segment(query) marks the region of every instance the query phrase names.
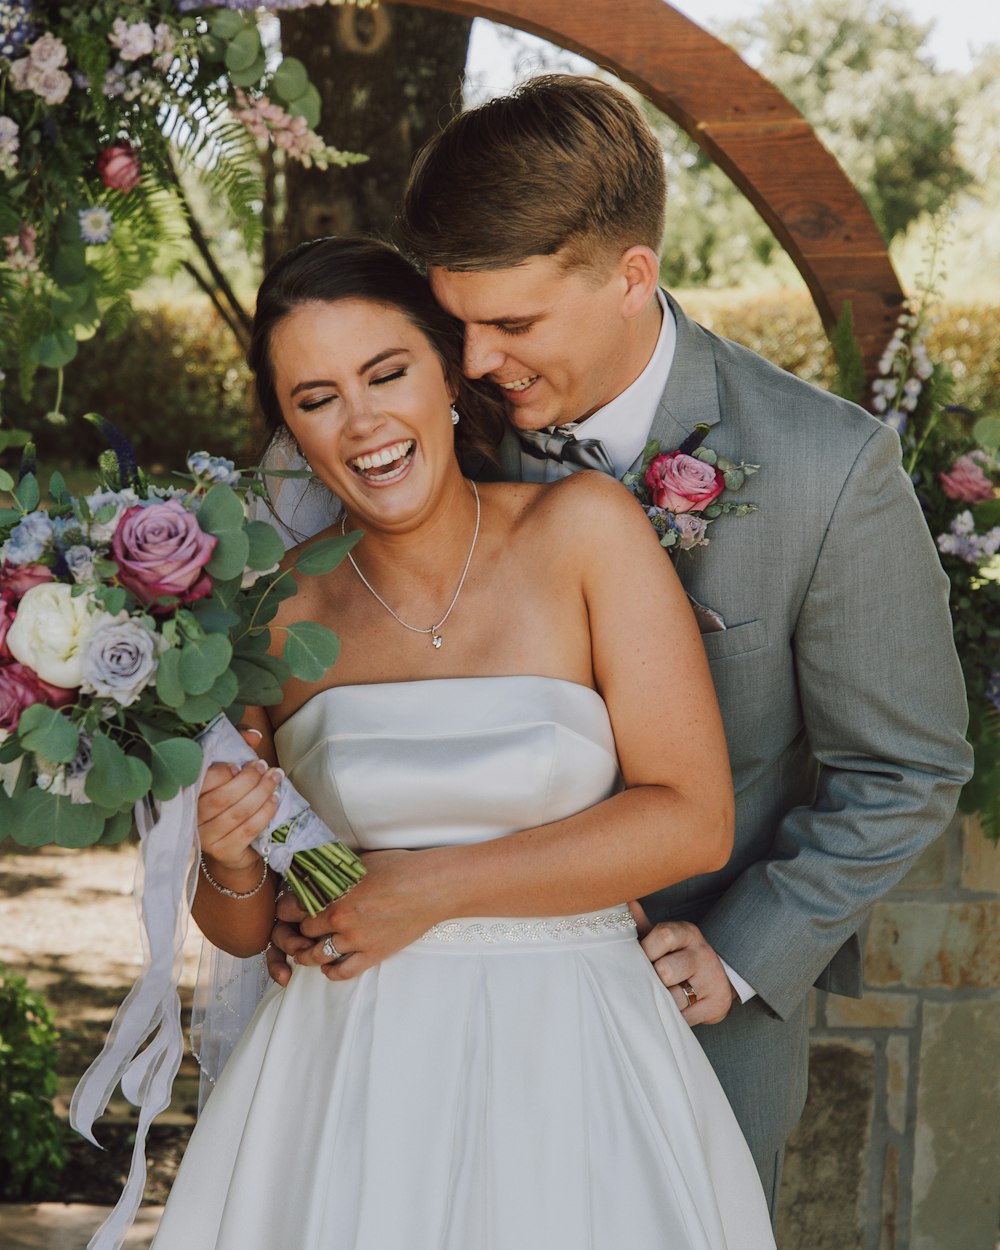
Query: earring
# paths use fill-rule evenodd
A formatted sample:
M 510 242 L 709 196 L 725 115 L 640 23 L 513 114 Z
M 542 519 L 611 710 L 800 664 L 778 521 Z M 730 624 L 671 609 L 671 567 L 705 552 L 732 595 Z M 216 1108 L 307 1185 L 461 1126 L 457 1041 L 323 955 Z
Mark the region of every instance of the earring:
M 450 410 L 451 416 L 451 422 L 453 426 L 458 425 L 460 418 L 460 414 L 454 405 L 452 405 Z

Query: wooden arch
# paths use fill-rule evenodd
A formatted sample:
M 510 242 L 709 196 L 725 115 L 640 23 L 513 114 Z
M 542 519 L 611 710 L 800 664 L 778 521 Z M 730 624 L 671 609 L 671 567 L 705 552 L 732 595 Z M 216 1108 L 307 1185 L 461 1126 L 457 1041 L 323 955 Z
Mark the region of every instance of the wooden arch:
M 859 193 L 795 107 L 766 79 L 745 63 L 735 51 L 662 0 L 393 0 L 468 17 L 484 17 L 539 36 L 588 58 L 632 85 L 677 123 L 738 186 L 773 231 L 803 276 L 828 332 L 837 322 L 845 300 L 851 302 L 856 330 L 869 376 L 890 337 L 903 295 L 881 236 Z

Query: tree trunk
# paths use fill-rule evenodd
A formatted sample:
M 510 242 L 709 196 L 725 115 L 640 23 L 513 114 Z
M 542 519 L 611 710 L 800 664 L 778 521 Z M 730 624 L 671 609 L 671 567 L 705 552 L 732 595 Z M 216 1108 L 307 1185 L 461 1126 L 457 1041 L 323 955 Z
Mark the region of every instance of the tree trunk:
M 309 170 L 292 161 L 269 179 L 270 220 L 264 249 L 267 265 L 288 248 L 305 239 L 334 234 L 365 233 L 388 239 L 413 157 L 459 103 L 471 24 L 471 20 L 382 2 L 377 9 L 323 6 L 281 13 L 282 52 L 302 60 L 324 104 L 317 130 L 330 145 L 368 154 L 369 162 L 345 169 Z

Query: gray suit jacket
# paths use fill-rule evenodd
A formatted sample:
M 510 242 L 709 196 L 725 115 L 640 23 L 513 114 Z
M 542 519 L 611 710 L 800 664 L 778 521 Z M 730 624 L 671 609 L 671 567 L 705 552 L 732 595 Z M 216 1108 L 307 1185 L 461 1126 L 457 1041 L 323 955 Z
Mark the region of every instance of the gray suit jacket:
M 650 432 L 666 450 L 676 448 L 699 422 L 711 426 L 705 444 L 728 458 L 762 465 L 739 494 L 760 509 L 746 518 L 723 517 L 710 529 L 710 546 L 676 554 L 675 567 L 691 595 L 723 616 L 728 629 L 703 635 L 727 732 L 737 803 L 736 847 L 726 869 L 672 886 L 643 900 L 652 919 L 693 919 L 722 957 L 754 986 L 769 1012 L 784 1020 L 800 1005 L 811 984 L 856 997 L 863 984 L 858 931 L 874 901 L 897 882 L 918 854 L 946 827 L 971 768 L 971 751 L 964 738 L 967 712 L 948 608 L 949 586 L 901 460 L 897 435 L 862 409 L 800 381 L 751 352 L 696 325 L 670 300 L 677 323 L 676 356 Z M 504 447 L 508 474 L 520 475 L 514 442 Z M 669 740 L 669 724 L 649 727 Z M 659 640 L 668 664 L 670 638 Z

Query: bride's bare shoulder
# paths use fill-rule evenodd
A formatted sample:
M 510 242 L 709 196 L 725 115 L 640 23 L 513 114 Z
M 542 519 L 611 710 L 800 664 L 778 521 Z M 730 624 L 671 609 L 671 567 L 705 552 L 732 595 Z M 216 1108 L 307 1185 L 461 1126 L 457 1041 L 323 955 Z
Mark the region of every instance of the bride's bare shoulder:
M 630 491 L 614 478 L 596 471 L 580 471 L 549 485 L 538 487 L 525 508 L 524 521 L 541 528 L 553 526 L 561 532 L 590 533 L 606 529 L 610 526 L 642 529 L 645 518 Z

